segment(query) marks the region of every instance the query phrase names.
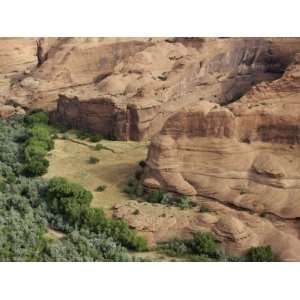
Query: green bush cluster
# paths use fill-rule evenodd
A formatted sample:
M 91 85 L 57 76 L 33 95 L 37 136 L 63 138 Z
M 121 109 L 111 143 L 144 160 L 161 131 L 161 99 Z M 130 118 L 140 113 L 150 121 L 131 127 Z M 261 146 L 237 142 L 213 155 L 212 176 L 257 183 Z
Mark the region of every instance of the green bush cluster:
M 182 257 L 192 261 L 217 261 L 223 259 L 223 255 L 216 242 L 210 233 L 203 232 L 199 232 L 194 234 L 192 239 L 186 240 L 180 240 L 176 239 L 166 242 L 162 243 L 158 246 L 158 250 L 159 250 L 168 255 L 176 257 Z
M 142 198 L 145 201 L 152 203 L 157 203 L 174 206 L 178 207 L 182 209 L 185 209 L 193 207 L 193 203 L 188 197 L 182 196 L 175 196 L 170 193 L 166 193 L 159 189 L 155 189 L 150 191 L 146 191 L 140 181 L 136 179 L 129 179 L 127 185 L 123 188 L 123 192 L 127 193 L 131 199 L 135 199 L 138 197 Z
M 127 225 L 123 225 L 118 222 L 107 220 L 101 210 L 89 208 L 91 194 L 79 186 L 60 180 L 53 180 L 50 194 L 49 183 L 40 178 L 27 177 L 23 170 L 25 145 L 29 144 L 28 139 L 32 137 L 27 133 L 37 125 L 45 126 L 46 119 L 40 113 L 38 118 L 34 116 L 35 112 L 30 117 L 16 116 L 7 120 L 0 120 L 0 181 L 1 185 L 0 198 L 0 261 L 131 261 L 136 259 L 128 255 L 128 250 L 120 244 L 128 245 L 134 249 L 141 249 L 145 241 L 130 230 Z M 58 240 L 48 235 L 46 229 L 50 227 L 60 229 L 64 234 L 63 238 Z M 28 148 L 26 154 L 30 156 L 35 155 L 36 151 Z M 37 136 L 43 141 L 50 141 L 43 138 L 48 135 L 38 133 Z M 113 231 L 115 238 L 110 236 Z
M 100 192 L 104 191 L 106 189 L 106 185 L 99 185 L 95 190 L 95 191 Z
M 24 121 L 27 126 L 31 126 L 37 124 L 48 124 L 49 121 L 49 117 L 47 113 L 42 111 L 32 111 L 32 112 L 26 115 L 24 119 Z
M 143 251 L 147 249 L 147 244 L 145 239 L 137 235 L 134 231 L 130 230 L 128 226 L 124 221 L 107 219 L 101 208 L 91 208 L 90 205 L 92 198 L 92 194 L 79 185 L 74 183 L 70 183 L 66 179 L 57 177 L 58 178 L 52 178 L 49 182 L 48 195 L 47 199 L 51 212 L 55 214 L 55 215 L 60 214 L 68 223 L 77 228 L 83 228 L 95 233 L 102 233 L 109 237 L 111 237 L 125 247 L 132 250 Z
M 103 138 L 104 137 L 100 134 L 91 133 L 91 132 L 77 130 L 76 133 L 75 132 L 77 138 L 83 140 L 89 140 L 91 142 L 95 143 L 100 142 Z
M 268 245 L 266 246 L 251 247 L 248 251 L 246 255 L 246 261 L 253 262 L 269 262 L 276 261 L 276 259 L 272 251 L 272 250 L 271 246 Z
M 49 161 L 45 157 L 48 152 L 53 149 L 54 145 L 51 128 L 48 125 L 48 115 L 43 112 L 36 112 L 32 113 L 25 117 L 24 121 L 27 126 L 27 139 L 24 145 L 24 173 L 28 176 L 40 176 L 46 173 L 49 165 Z
M 200 233 L 202 232 L 194 234 L 192 239 L 186 240 L 180 240 L 176 239 L 169 241 L 160 243 L 158 246 L 158 250 L 170 256 L 183 258 L 189 261 L 216 261 L 239 262 L 267 262 L 278 261 L 274 255 L 270 246 L 265 246 L 251 247 L 247 252 L 245 256 L 229 256 L 224 253 L 222 249 L 220 249 L 218 245 L 210 233 Z

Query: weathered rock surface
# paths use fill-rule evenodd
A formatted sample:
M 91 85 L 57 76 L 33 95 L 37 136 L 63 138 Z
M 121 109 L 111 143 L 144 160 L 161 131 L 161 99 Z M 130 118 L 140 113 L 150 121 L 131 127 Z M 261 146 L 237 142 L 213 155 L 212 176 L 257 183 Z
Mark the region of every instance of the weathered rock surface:
M 300 115 L 300 71 L 299 56 L 295 55 L 294 61 L 286 70 L 282 77 L 272 82 L 264 82 L 255 86 L 243 97 L 234 103 L 224 106 L 203 101 L 192 107 L 185 108 L 170 117 L 165 123 L 160 133 L 152 139 L 148 155 L 146 177 L 143 183 L 147 186 L 149 181 L 155 182 L 158 187 L 197 198 L 201 196 L 226 205 L 237 210 L 245 210 L 244 214 L 255 214 L 259 223 L 267 216 L 271 216 L 273 229 L 259 230 L 259 240 L 270 243 L 283 259 L 300 259 L 298 230 L 287 233 L 281 232 L 282 223 L 289 224 L 300 217 Z M 225 220 L 219 221 L 214 229 L 215 234 L 222 239 L 234 241 L 241 240 L 248 246 L 253 244 L 258 235 L 251 238 L 251 232 L 258 226 L 240 217 L 236 220 L 227 215 Z M 275 220 L 281 220 L 281 225 L 277 227 Z M 281 244 L 289 244 L 284 248 Z
M 300 260 L 299 228 L 297 221 L 300 216 L 300 200 L 298 196 L 300 189 L 300 58 L 300 38 L 235 38 L 229 39 L 195 38 L 10 38 L 0 40 L 0 118 L 29 109 L 40 108 L 49 110 L 53 120 L 75 128 L 86 129 L 121 140 L 141 140 L 153 137 L 150 145 L 144 182 L 147 187 L 164 189 L 193 197 L 197 200 L 207 199 L 213 213 L 203 213 L 189 211 L 160 217 L 159 206 L 155 217 L 145 209 L 139 216 L 132 215 L 133 206 L 127 206 L 116 208 L 115 215 L 126 219 L 134 227 L 148 235 L 153 242 L 179 236 L 185 236 L 196 230 L 210 230 L 231 252 L 242 253 L 251 246 L 269 243 L 283 260 Z
M 6 78 L 5 87 L 2 91 L 1 103 L 30 109 L 39 107 L 53 111 L 53 118 L 69 126 L 83 128 L 109 135 L 124 140 L 130 139 L 137 140 L 147 139 L 158 133 L 167 118 L 182 108 L 190 107 L 202 100 L 224 104 L 236 100 L 257 83 L 278 79 L 299 48 L 298 39 L 258 39 L 236 38 L 230 39 L 194 38 L 42 38 L 40 39 L 10 39 L 6 46 L 7 40 L 0 40 L 5 46 L 0 54 L 0 73 Z M 19 50 L 10 51 L 15 45 L 20 45 Z M 8 69 L 6 59 L 7 54 L 11 62 Z M 107 126 L 109 118 L 111 126 Z

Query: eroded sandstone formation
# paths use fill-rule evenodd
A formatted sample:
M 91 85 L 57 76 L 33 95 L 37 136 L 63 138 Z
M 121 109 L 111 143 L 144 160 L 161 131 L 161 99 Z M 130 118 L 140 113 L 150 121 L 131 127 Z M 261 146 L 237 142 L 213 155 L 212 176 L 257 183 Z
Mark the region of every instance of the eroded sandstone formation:
M 156 217 L 146 209 L 137 216 L 133 216 L 134 206 L 118 207 L 114 212 L 116 216 L 125 218 L 134 227 L 148 235 L 151 242 L 189 235 L 194 231 L 209 230 L 232 252 L 242 253 L 251 246 L 270 243 L 282 260 L 300 260 L 299 226 L 300 208 L 298 193 L 300 188 L 300 111 L 299 107 L 300 91 L 300 40 L 295 38 L 27 38 L 0 39 L 0 118 L 35 108 L 46 109 L 51 112 L 52 120 L 74 128 L 84 129 L 120 140 L 144 140 L 151 139 L 144 181 L 144 185 L 149 188 L 158 188 L 189 196 L 200 203 L 206 201 L 212 212 L 204 213 L 190 210 L 177 214 L 172 210 L 162 218 L 161 208 L 157 208 Z
M 212 230 L 219 238 L 230 241 L 242 240 L 245 248 L 252 244 L 270 243 L 283 260 L 300 260 L 298 229 L 297 221 L 300 216 L 300 110 L 300 71 L 299 56 L 295 55 L 293 61 L 286 69 L 282 77 L 271 82 L 264 82 L 256 85 L 238 101 L 225 106 L 206 101 L 202 101 L 192 107 L 188 107 L 173 115 L 166 121 L 160 133 L 152 139 L 148 155 L 145 185 L 152 188 L 159 188 L 194 197 L 196 202 L 200 196 L 237 211 L 241 210 L 246 219 L 241 216 L 236 220 L 229 215 L 219 218 Z M 258 225 L 263 221 L 265 225 Z
M 228 39 L 204 38 L 42 38 L 38 39 L 1 39 L 0 74 L 5 80 L 5 86 L 2 90 L 0 99 L 2 115 L 8 115 L 18 109 L 43 108 L 53 112 L 53 119 L 72 127 L 82 128 L 110 135 L 123 140 L 137 140 L 148 139 L 160 131 L 166 119 L 182 108 L 190 107 L 203 100 L 224 104 L 234 101 L 239 98 L 253 86 L 260 82 L 266 82 L 280 77 L 300 47 L 297 39 L 238 38 Z M 106 125 L 109 118 L 112 126 Z

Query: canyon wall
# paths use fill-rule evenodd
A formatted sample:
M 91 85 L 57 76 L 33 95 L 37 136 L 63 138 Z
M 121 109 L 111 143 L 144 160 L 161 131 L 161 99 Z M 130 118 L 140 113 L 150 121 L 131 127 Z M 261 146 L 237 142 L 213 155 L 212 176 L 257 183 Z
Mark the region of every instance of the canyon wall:
M 151 140 L 145 171 L 144 184 L 147 188 L 159 188 L 191 197 L 199 204 L 205 203 L 212 211 L 207 213 L 191 212 L 183 213 L 177 219 L 171 214 L 157 224 L 150 215 L 148 219 L 142 214 L 133 218 L 129 208 L 120 207 L 114 212 L 117 216 L 126 218 L 131 226 L 146 231 L 154 241 L 162 240 L 201 230 L 211 230 L 230 252 L 243 253 L 252 245 L 270 244 L 282 260 L 300 260 L 299 224 L 300 208 L 298 192 L 300 188 L 300 111 L 299 107 L 300 75 L 300 39 L 296 38 L 23 38 L 0 38 L 0 117 L 5 117 L 28 110 L 39 108 L 49 110 L 52 120 L 73 128 L 85 129 L 118 140 Z
M 300 256 L 299 230 L 298 220 L 300 216 L 300 72 L 300 55 L 295 55 L 294 60 L 286 70 L 282 77 L 271 82 L 264 82 L 255 86 L 239 100 L 226 106 L 203 101 L 192 107 L 188 107 L 173 115 L 167 120 L 159 134 L 152 138 L 148 154 L 144 185 L 150 188 L 158 188 L 193 197 L 196 202 L 204 198 L 227 208 L 232 212 L 225 215 L 220 215 L 210 227 L 217 237 L 230 244 L 233 232 L 237 230 L 234 224 L 239 221 L 241 228 L 252 238 L 235 241 L 235 247 L 247 248 L 251 244 L 270 244 L 283 260 L 299 260 Z M 220 217 L 227 219 L 227 229 L 222 233 L 218 227 Z M 239 210 L 243 212 L 237 220 L 233 217 Z
M 264 38 L 157 38 L 59 38 L 11 39 L 1 39 L 0 71 L 2 86 L 0 98 L 1 115 L 6 116 L 17 111 L 38 108 L 46 109 L 52 112 L 52 117 L 68 126 L 87 129 L 124 140 L 139 140 L 148 139 L 160 131 L 165 121 L 172 115 L 181 109 L 195 105 L 200 101 L 204 100 L 224 105 L 237 100 L 253 86 L 260 82 L 271 81 L 280 77 L 300 47 L 297 39 L 287 38 L 272 39 Z M 112 117 L 107 117 L 107 112 L 101 113 L 102 109 L 111 111 Z M 108 118 L 114 123 L 107 127 Z M 66 113 L 69 109 L 73 113 Z

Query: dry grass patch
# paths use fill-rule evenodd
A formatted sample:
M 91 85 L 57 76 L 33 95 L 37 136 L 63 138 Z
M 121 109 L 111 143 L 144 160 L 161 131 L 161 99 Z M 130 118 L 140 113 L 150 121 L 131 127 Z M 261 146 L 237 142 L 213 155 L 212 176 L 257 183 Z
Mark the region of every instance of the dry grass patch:
M 59 139 L 55 141 L 55 149 L 50 154 L 48 158 L 50 162 L 50 166 L 45 178 L 50 178 L 54 176 L 61 176 L 78 183 L 82 185 L 93 193 L 93 199 L 92 206 L 97 207 L 101 207 L 108 213 L 114 205 L 127 202 L 128 198 L 126 194 L 122 193 L 122 188 L 127 182 L 129 177 L 133 175 L 137 167 L 139 161 L 145 159 L 147 151 L 147 143 L 143 142 L 121 141 L 112 141 L 102 140 L 101 143 L 104 147 L 114 150 L 110 151 L 105 149 L 96 152 L 93 147 L 96 143 L 85 142 L 80 144 L 73 141 L 74 137 L 71 136 L 72 140 L 64 139 Z M 97 164 L 89 164 L 89 157 L 94 157 L 100 160 Z M 99 192 L 95 190 L 100 186 L 106 186 L 105 191 Z

